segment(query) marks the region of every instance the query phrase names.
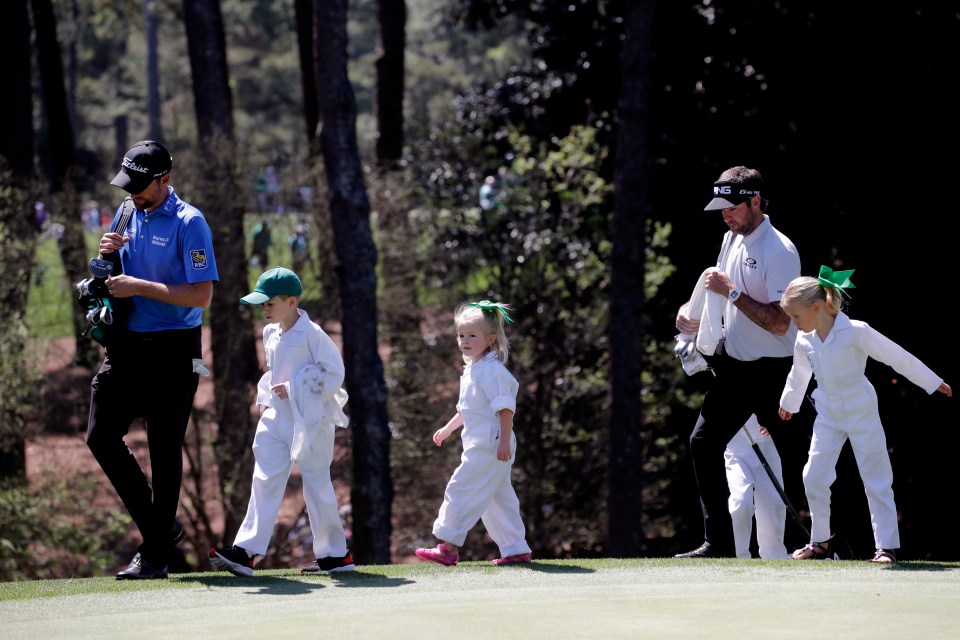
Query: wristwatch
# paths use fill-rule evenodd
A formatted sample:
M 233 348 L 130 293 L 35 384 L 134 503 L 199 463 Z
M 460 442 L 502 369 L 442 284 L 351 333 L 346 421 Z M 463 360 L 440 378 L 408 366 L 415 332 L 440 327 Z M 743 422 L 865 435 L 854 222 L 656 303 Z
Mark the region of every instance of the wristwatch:
M 738 289 L 735 288 L 729 292 L 728 297 L 731 303 L 735 303 L 738 298 L 740 297 L 741 293 Z

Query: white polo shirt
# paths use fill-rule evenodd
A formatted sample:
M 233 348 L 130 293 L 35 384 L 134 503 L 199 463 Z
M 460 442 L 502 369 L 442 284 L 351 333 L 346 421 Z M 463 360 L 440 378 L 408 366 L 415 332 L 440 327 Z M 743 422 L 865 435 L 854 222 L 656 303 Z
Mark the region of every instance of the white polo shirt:
M 461 377 L 459 398 L 456 406 L 465 421 L 461 436 L 465 448 L 476 442 L 493 442 L 490 433 L 499 433 L 500 423 L 498 412 L 504 409 L 516 412 L 516 398 L 519 388 L 518 382 L 505 366 L 498 360 L 496 351 L 490 351 L 481 358 L 466 365 Z
M 760 303 L 778 302 L 790 281 L 801 275 L 799 255 L 793 243 L 773 226 L 765 213 L 763 222 L 747 236 L 726 232 L 716 267 L 727 273 L 736 288 Z M 797 332 L 796 326 L 791 322 L 788 330 L 783 336 L 779 336 L 759 326 L 728 301 L 724 313 L 725 352 L 737 360 L 750 361 L 765 357 L 788 357 L 792 355 Z

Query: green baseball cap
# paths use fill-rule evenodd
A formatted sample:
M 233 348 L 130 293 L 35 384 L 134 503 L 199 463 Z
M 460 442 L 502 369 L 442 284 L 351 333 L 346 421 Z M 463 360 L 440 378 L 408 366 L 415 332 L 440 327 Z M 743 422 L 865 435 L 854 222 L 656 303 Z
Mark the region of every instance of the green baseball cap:
M 241 304 L 263 304 L 277 295 L 302 296 L 302 286 L 299 277 L 291 270 L 281 267 L 276 267 L 265 272 L 259 277 L 253 292 L 241 298 Z

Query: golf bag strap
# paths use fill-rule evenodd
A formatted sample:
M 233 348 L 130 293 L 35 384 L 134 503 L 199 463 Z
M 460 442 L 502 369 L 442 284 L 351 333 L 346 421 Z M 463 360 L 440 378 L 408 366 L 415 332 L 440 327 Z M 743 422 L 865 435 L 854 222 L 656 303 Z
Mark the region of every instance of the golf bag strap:
M 127 196 L 123 202 L 121 215 L 118 218 L 114 227 L 111 231 L 120 235 L 123 235 L 127 228 L 135 207 L 131 197 Z

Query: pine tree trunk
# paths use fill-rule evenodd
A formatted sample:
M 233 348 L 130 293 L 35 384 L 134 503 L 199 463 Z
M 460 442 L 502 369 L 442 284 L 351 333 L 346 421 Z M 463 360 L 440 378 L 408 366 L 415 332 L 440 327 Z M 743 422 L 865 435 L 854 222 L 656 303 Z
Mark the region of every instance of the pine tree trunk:
M 320 137 L 324 158 L 336 253 L 339 260 L 344 353 L 353 445 L 354 473 L 351 502 L 353 517 L 353 551 L 358 563 L 390 563 L 391 520 L 393 489 L 389 463 L 390 439 L 386 406 L 387 395 L 382 362 L 377 349 L 377 250 L 372 237 L 369 202 L 365 189 L 356 136 L 356 100 L 347 75 L 347 0 L 315 0 L 314 7 L 317 80 L 321 119 Z
M 0 324 L 0 480 L 12 480 L 19 483 L 26 483 L 24 415 L 29 409 L 28 385 L 23 384 L 23 372 L 27 370 L 24 352 L 24 342 L 28 333 L 24 320 L 33 268 L 36 238 L 32 222 L 33 178 L 33 147 L 30 28 L 27 0 L 12 0 L 4 6 L 0 23 L 0 54 L 6 63 L 4 80 L 8 94 L 0 102 L 0 183 L 6 188 L 0 189 L 0 271 L 4 274 L 0 282 L 0 306 L 4 311 L 4 322 Z
M 224 510 L 224 541 L 232 541 L 246 510 L 251 482 L 252 460 L 251 448 L 255 427 L 251 406 L 255 399 L 255 385 L 260 376 L 249 310 L 240 308 L 239 298 L 247 294 L 248 284 L 243 231 L 243 206 L 239 198 L 231 96 L 228 80 L 224 30 L 219 0 L 183 0 L 198 127 L 201 164 L 192 168 L 200 188 L 193 202 L 204 214 L 212 230 L 219 277 L 210 310 L 212 349 L 216 359 L 212 364 L 215 394 L 215 419 L 218 429 L 215 445 Z
M 627 8 L 622 55 L 622 80 L 618 112 L 619 127 L 617 141 L 615 179 L 616 200 L 612 233 L 614 247 L 611 262 L 610 344 L 617 347 L 610 352 L 611 409 L 609 427 L 609 520 L 607 554 L 616 557 L 633 557 L 641 554 L 643 547 L 642 513 L 643 463 L 641 435 L 644 423 L 641 407 L 641 377 L 645 361 L 644 347 L 646 308 L 644 289 L 646 236 L 645 231 L 650 169 L 650 148 L 648 142 L 649 93 L 654 0 L 639 0 Z

